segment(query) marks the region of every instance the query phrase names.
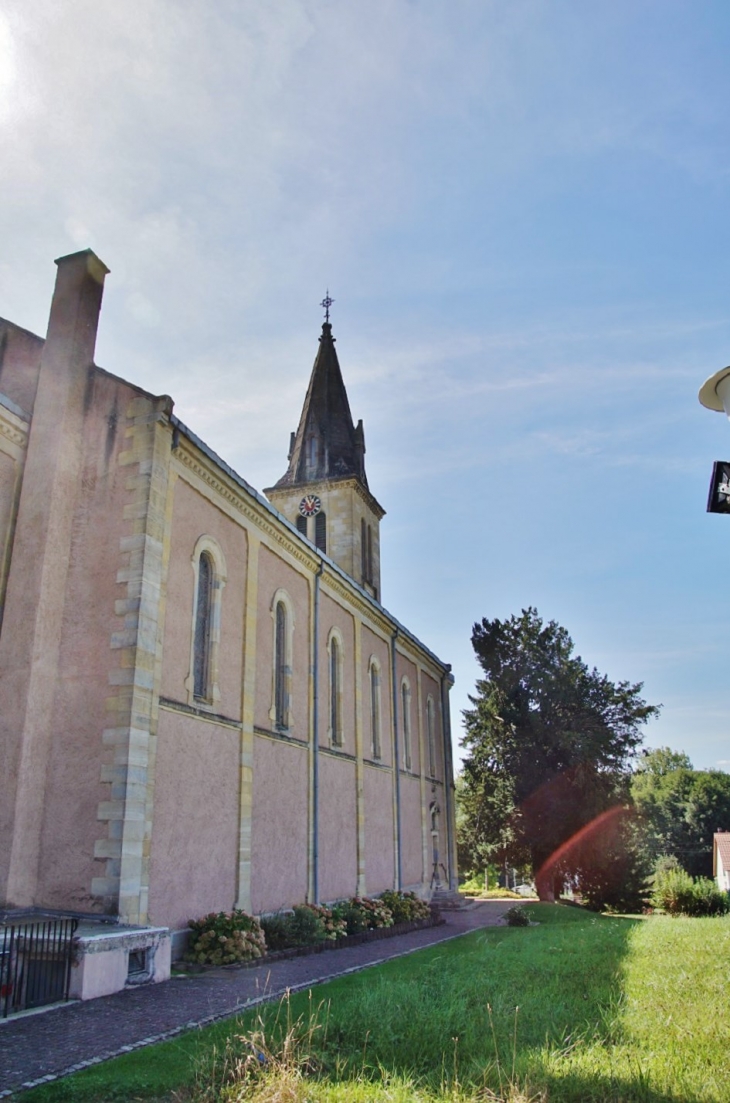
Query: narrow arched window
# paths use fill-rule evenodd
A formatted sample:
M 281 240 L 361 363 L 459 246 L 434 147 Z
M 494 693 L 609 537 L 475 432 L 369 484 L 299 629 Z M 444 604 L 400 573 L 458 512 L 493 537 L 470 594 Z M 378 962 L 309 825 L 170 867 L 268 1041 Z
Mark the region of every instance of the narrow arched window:
M 287 610 L 283 601 L 279 601 L 276 606 L 275 617 L 275 723 L 278 728 L 284 728 L 288 727 L 287 656 Z
M 372 535 L 372 526 L 368 525 L 367 528 L 367 580 L 371 585 L 373 582 L 373 558 Z
M 370 688 L 371 723 L 371 746 L 373 758 L 381 758 L 381 728 L 380 705 L 380 672 L 376 662 L 372 661 L 369 668 Z
M 426 709 L 427 731 L 429 762 L 429 771 L 431 776 L 434 777 L 436 772 L 436 756 L 435 733 L 435 712 L 433 699 L 429 696 L 427 700 Z
M 330 643 L 330 736 L 332 744 L 338 746 L 342 746 L 342 719 L 341 702 L 342 686 L 341 681 L 342 659 L 340 643 L 336 636 L 332 636 Z
M 214 571 L 212 559 L 207 552 L 202 552 L 198 562 L 196 608 L 195 613 L 193 680 L 194 686 L 193 692 L 196 699 L 207 700 L 209 696 L 211 635 L 211 620 Z
M 326 515 L 324 511 L 320 511 L 316 516 L 315 521 L 315 541 L 316 547 L 326 554 L 327 552 L 327 534 Z
M 296 520 L 296 528 L 303 536 L 307 537 L 307 518 L 303 516 L 299 515 Z
M 361 518 L 361 570 L 362 582 L 365 583 L 368 581 L 367 563 L 367 528 L 365 519 Z
M 401 694 L 403 729 L 403 760 L 405 769 L 410 770 L 412 765 L 411 742 L 411 693 L 409 683 L 405 679 L 401 686 Z

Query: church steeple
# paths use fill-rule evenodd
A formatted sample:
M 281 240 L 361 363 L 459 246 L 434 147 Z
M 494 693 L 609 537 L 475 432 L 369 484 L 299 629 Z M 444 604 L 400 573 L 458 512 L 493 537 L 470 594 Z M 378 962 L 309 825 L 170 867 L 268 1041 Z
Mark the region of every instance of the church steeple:
M 354 425 L 337 355 L 331 322 L 325 320 L 298 428 L 290 441 L 289 465 L 283 477 L 276 483 L 276 487 L 300 485 L 314 481 L 356 476 L 367 489 L 364 459 L 365 448 L 362 421 Z
M 362 420 L 354 424 L 338 359 L 329 316 L 329 293 L 321 305 L 326 306 L 326 315 L 298 427 L 291 435 L 287 470 L 274 486 L 264 490 L 270 500 L 297 528 L 376 598 L 380 598 L 379 523 L 385 512 L 369 490 L 364 463 L 365 447 Z

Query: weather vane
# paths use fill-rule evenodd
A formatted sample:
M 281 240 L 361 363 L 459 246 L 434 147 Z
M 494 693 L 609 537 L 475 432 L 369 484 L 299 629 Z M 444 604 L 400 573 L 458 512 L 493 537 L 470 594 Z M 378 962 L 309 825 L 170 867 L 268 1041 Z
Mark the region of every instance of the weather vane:
M 329 316 L 330 307 L 334 301 L 329 295 L 328 288 L 325 297 L 320 304 L 325 310 L 325 322 L 329 323 Z

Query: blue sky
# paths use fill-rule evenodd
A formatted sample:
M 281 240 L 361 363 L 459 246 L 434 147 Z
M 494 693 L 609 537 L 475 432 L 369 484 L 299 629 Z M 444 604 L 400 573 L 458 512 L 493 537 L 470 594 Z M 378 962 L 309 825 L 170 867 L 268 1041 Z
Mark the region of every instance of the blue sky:
M 615 679 L 644 681 L 647 700 L 664 706 L 646 741 L 687 751 L 696 766 L 730 769 L 728 669 L 730 519 L 704 513 L 712 461 L 730 457 L 730 425 L 700 407 L 695 394 L 706 377 L 730 361 L 728 278 L 730 262 L 730 7 L 724 2 L 567 2 L 463 0 L 124 0 L 6 0 L 0 19 L 0 314 L 43 334 L 58 255 L 91 245 L 109 267 L 97 362 L 152 391 L 173 395 L 177 413 L 258 488 L 271 484 L 285 469 L 289 433 L 296 425 L 316 347 L 325 288 L 334 296 L 333 323 L 354 417 L 364 418 L 370 486 L 388 512 L 382 527 L 384 604 L 455 668 L 454 728 L 478 673 L 468 638 L 475 619 L 513 614 L 529 604 L 568 627 L 583 658 Z

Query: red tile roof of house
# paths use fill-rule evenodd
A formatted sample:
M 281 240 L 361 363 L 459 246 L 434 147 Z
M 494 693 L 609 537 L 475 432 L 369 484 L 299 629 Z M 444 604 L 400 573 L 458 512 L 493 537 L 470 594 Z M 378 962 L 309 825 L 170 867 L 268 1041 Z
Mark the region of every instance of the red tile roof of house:
M 713 862 L 713 872 L 716 876 L 717 870 L 717 856 L 719 853 L 724 871 L 730 870 L 730 832 L 725 832 L 719 832 L 714 834 Z

